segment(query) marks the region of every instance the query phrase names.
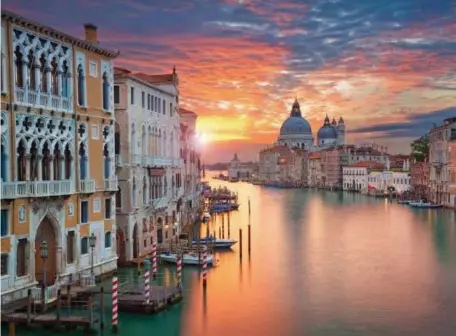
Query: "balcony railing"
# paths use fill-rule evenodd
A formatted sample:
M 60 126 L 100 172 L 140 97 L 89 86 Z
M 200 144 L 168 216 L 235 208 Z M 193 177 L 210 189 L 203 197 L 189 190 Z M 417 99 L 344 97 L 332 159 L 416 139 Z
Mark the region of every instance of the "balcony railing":
M 91 179 L 86 179 L 84 180 L 80 180 L 79 187 L 79 192 L 84 193 L 94 193 L 95 191 L 95 180 Z
M 116 167 L 122 167 L 124 166 L 123 162 L 122 157 L 120 154 L 116 154 L 115 157 L 115 161 Z
M 104 182 L 104 188 L 105 190 L 116 191 L 118 190 L 118 179 L 116 178 L 112 178 L 114 179 L 105 179 Z
M 45 302 L 46 304 L 54 301 L 57 299 L 58 291 L 60 288 L 59 284 L 55 284 L 53 285 L 45 288 Z M 36 301 L 42 301 L 42 288 L 38 287 L 34 287 L 36 288 L 32 288 L 31 294 L 33 299 Z
M 132 154 L 131 161 L 132 164 L 140 165 L 142 162 L 142 155 L 140 154 Z
M 67 97 L 59 96 L 52 95 L 51 93 L 29 90 L 30 89 L 15 88 L 16 103 L 23 105 L 34 107 L 41 107 L 58 111 L 72 111 L 73 109 L 71 99 Z
M 4 182 L 1 183 L 2 194 L 2 198 L 7 199 L 11 199 L 23 197 L 37 197 L 58 196 L 71 194 L 75 192 L 71 180 L 57 180 L 53 181 L 26 181 Z

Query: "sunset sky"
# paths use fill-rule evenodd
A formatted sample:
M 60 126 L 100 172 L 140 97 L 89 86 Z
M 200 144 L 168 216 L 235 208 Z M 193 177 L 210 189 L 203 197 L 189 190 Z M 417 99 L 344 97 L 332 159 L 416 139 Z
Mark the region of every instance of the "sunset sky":
M 315 136 L 326 114 L 337 117 L 342 116 L 346 122 L 348 143 L 373 142 L 389 146 L 390 152 L 408 152 L 410 140 L 423 134 L 434 124 L 456 114 L 456 0 L 174 0 L 2 0 L 2 7 L 77 36 L 83 37 L 83 23 L 91 22 L 98 26 L 100 42 L 105 46 L 122 52 L 115 64 L 136 71 L 156 73 L 170 72 L 175 64 L 180 78 L 181 105 L 199 114 L 198 128 L 207 138 L 204 150 L 206 162 L 228 161 L 236 151 L 242 160 L 254 159 L 259 149 L 276 140 L 281 123 L 288 116 L 293 100 L 298 96 L 304 116 L 310 121 Z

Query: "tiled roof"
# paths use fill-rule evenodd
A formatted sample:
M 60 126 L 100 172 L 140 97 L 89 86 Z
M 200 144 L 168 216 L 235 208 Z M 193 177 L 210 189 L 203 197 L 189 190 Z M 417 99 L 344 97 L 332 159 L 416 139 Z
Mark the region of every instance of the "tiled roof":
M 385 165 L 377 162 L 375 161 L 361 161 L 350 165 L 348 165 L 345 167 L 352 168 L 365 168 L 380 169 L 384 169 Z
M 197 116 L 197 114 L 196 113 L 186 109 L 180 107 L 179 110 L 179 114 L 182 115 L 190 115 Z
M 139 73 L 135 73 L 134 75 L 139 78 L 143 80 L 152 84 L 168 83 L 172 83 L 174 82 L 172 73 L 168 74 L 148 75 L 149 74 Z

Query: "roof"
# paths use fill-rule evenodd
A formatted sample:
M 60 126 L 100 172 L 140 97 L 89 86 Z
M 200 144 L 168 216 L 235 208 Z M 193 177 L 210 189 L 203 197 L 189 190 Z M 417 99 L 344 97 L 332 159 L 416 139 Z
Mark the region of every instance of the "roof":
M 166 74 L 150 75 L 142 73 L 134 73 L 135 77 L 139 78 L 149 83 L 154 84 L 159 84 L 174 83 L 174 73 Z
M 168 92 L 164 90 L 141 78 L 136 75 L 129 70 L 125 68 L 119 67 L 114 67 L 114 75 L 115 79 L 125 78 L 129 78 L 138 82 L 142 84 L 150 87 L 160 92 L 164 93 L 168 95 L 173 95 Z
M 185 115 L 197 117 L 197 114 L 196 113 L 186 109 L 180 107 L 178 113 L 181 115 Z
M 311 152 L 310 154 L 309 152 L 308 158 L 309 160 L 314 159 L 321 159 L 321 153 L 317 152 Z
M 377 162 L 375 161 L 362 161 L 349 165 L 348 165 L 344 167 L 351 168 L 363 168 L 380 169 L 384 169 L 385 165 Z
M 49 37 L 55 39 L 68 43 L 89 51 L 94 52 L 107 57 L 113 58 L 117 57 L 120 53 L 119 51 L 115 51 L 100 47 L 99 45 L 70 35 L 53 28 L 29 19 L 15 13 L 2 9 L 2 19 L 8 20 L 17 25 L 21 26 L 25 28 L 39 33 Z

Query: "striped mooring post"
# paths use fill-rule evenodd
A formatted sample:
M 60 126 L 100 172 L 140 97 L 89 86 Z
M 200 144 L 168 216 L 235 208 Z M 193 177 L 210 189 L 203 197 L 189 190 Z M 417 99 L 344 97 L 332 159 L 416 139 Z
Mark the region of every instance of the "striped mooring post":
M 202 268 L 203 286 L 205 287 L 207 283 L 207 249 L 204 249 L 203 252 L 203 257 L 202 255 L 203 261 Z
M 148 304 L 149 304 L 150 298 L 150 274 L 149 270 L 146 270 L 144 274 L 144 291 L 145 303 Z
M 155 242 L 153 244 L 152 259 L 153 266 L 152 264 L 152 270 L 153 278 L 155 279 L 157 275 L 157 246 Z
M 115 273 L 112 280 L 112 331 L 116 333 L 118 329 L 118 278 L 116 273 Z
M 176 271 L 177 279 L 177 287 L 180 288 L 181 288 L 182 282 L 181 283 L 182 277 L 182 254 L 179 253 L 177 257 L 177 267 Z

